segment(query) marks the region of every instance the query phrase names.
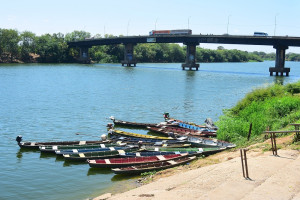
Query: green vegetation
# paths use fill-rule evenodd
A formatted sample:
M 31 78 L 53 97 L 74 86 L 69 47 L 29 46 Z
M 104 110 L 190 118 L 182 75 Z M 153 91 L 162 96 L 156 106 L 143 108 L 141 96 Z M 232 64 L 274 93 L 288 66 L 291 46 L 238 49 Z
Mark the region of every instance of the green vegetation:
M 259 57 L 264 60 L 275 60 L 276 56 L 276 53 L 268 53 L 268 54 L 264 52 L 260 52 L 254 51 L 253 54 L 257 55 Z M 286 61 L 300 61 L 300 54 L 291 53 L 287 53 L 289 54 L 286 54 Z
M 39 36 L 29 31 L 19 32 L 16 30 L 0 28 L 0 63 L 24 62 L 59 63 L 75 62 L 79 57 L 80 48 L 68 48 L 67 42 L 82 40 L 92 37 L 89 32 L 81 31 L 74 31 L 65 35 L 61 33 L 47 34 Z M 186 46 L 181 46 L 177 44 L 159 44 L 154 43 L 150 44 L 137 44 L 134 49 L 134 52 L 137 62 L 150 62 L 169 63 L 173 62 L 178 63 L 182 63 L 185 61 L 186 51 Z M 232 50 L 227 50 L 220 46 L 217 50 L 213 50 L 197 47 L 196 58 L 197 62 L 247 62 L 251 61 L 260 62 L 267 59 L 275 60 L 275 53 L 269 54 L 262 52 L 255 52 L 251 53 L 246 51 Z M 124 46 L 120 44 L 121 45 L 95 46 L 89 49 L 89 53 L 90 57 L 93 62 L 108 63 L 120 63 L 124 58 Z M 298 61 L 300 60 L 300 55 L 296 54 L 287 54 L 287 60 Z M 104 38 L 117 37 L 112 35 L 105 35 Z M 97 34 L 92 38 L 102 38 L 101 35 Z
M 219 127 L 218 134 L 218 139 L 233 142 L 240 146 L 246 145 L 250 122 L 253 124 L 252 129 L 251 142 L 257 142 L 263 140 L 263 133 L 269 126 L 269 130 L 277 130 L 286 127 L 289 123 L 293 123 L 300 119 L 300 81 L 292 84 L 283 85 L 277 84 L 264 88 L 255 89 L 252 93 L 247 94 L 245 98 L 238 102 L 236 106 L 230 109 L 224 111 L 224 115 L 220 117 L 219 121 L 216 123 Z

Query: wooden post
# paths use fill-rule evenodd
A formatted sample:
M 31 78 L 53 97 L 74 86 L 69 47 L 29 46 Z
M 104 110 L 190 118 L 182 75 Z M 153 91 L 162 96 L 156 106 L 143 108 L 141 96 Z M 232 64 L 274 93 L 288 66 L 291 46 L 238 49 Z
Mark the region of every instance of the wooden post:
M 244 149 L 244 155 L 245 163 L 246 177 L 247 178 L 249 179 L 248 168 L 247 162 L 247 158 L 246 153 L 247 149 Z
M 295 133 L 294 142 L 296 142 L 300 140 L 300 135 L 299 128 L 300 124 L 291 124 L 289 125 L 294 125 L 295 127 Z
M 246 153 L 247 149 L 240 149 L 241 159 L 242 165 L 243 177 L 246 179 L 250 179 L 249 176 L 248 171 L 247 158 Z
M 242 165 L 243 177 L 245 178 L 244 166 L 243 157 L 242 149 L 240 149 L 241 161 Z
M 274 134 L 273 132 L 273 138 L 275 150 L 275 156 L 278 156 L 277 151 L 276 138 L 275 132 Z
M 274 156 L 278 156 L 277 152 L 276 137 L 275 133 L 270 133 L 271 135 L 271 140 L 272 148 L 272 152 Z
M 252 123 L 250 123 L 249 131 L 248 136 L 248 142 L 249 140 L 251 135 L 252 127 Z

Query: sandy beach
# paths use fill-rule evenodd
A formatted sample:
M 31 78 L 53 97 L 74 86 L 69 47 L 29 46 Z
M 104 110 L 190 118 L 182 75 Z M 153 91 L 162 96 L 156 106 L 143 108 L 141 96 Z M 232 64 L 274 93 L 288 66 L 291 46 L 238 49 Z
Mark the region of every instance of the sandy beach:
M 300 152 L 297 150 L 291 150 L 287 149 L 278 151 L 278 156 L 273 156 L 271 151 L 264 152 L 258 148 L 253 148 L 247 152 L 249 172 L 249 181 L 243 177 L 241 164 L 240 151 L 236 150 L 231 152 L 223 152 L 212 156 L 209 160 L 219 160 L 220 163 L 206 166 L 203 167 L 203 164 L 196 165 L 196 169 L 188 169 L 188 166 L 180 167 L 172 171 L 173 175 L 165 177 L 165 172 L 157 176 L 153 182 L 123 193 L 113 195 L 105 194 L 94 199 L 96 200 L 103 199 L 116 200 L 138 200 L 145 199 L 149 200 L 158 199 L 168 199 L 172 200 L 177 199 L 187 200 L 210 199 L 240 199 L 265 199 L 284 200 L 289 199 L 296 200 L 300 199 Z

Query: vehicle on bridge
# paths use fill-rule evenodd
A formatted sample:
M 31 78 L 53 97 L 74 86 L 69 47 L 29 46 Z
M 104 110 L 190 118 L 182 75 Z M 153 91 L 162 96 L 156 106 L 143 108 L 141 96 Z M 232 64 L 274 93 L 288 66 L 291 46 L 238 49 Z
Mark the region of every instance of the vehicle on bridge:
M 254 36 L 268 36 L 268 34 L 264 32 L 254 32 Z
M 179 29 L 177 30 L 153 30 L 149 32 L 149 35 L 152 36 L 156 36 L 171 35 L 190 35 L 192 34 L 192 30 L 190 29 Z

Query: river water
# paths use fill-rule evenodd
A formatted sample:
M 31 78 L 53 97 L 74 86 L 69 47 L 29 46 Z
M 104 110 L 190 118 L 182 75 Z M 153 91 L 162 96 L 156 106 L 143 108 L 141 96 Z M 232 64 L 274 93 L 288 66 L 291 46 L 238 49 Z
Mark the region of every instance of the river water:
M 70 164 L 55 156 L 42 154 L 38 151 L 24 151 L 19 148 L 15 140 L 16 135 L 22 135 L 24 141 L 94 140 L 106 132 L 106 124 L 110 122 L 109 117 L 114 116 L 118 119 L 141 122 L 162 122 L 164 112 L 169 112 L 171 116 L 184 120 L 202 124 L 206 118 L 210 116 L 215 122 L 222 113 L 222 109 L 230 108 L 254 88 L 264 86 L 277 81 L 285 83 L 294 82 L 300 79 L 300 63 L 292 62 L 286 62 L 286 66 L 291 68 L 290 77 L 270 77 L 268 70 L 269 66 L 274 66 L 274 62 L 269 61 L 260 63 L 222 63 L 200 64 L 200 71 L 181 71 L 181 64 L 139 64 L 134 68 L 122 67 L 118 64 L 94 64 L 90 65 L 68 64 L 0 64 L 0 135 L 1 139 L 0 152 L 0 199 L 46 199 L 50 200 L 63 199 L 88 199 L 106 192 L 115 192 L 122 191 L 129 187 L 134 187 L 135 177 L 129 180 L 123 177 L 116 176 L 109 170 L 91 170 L 87 164 Z M 148 133 L 141 130 L 131 130 L 131 132 Z

